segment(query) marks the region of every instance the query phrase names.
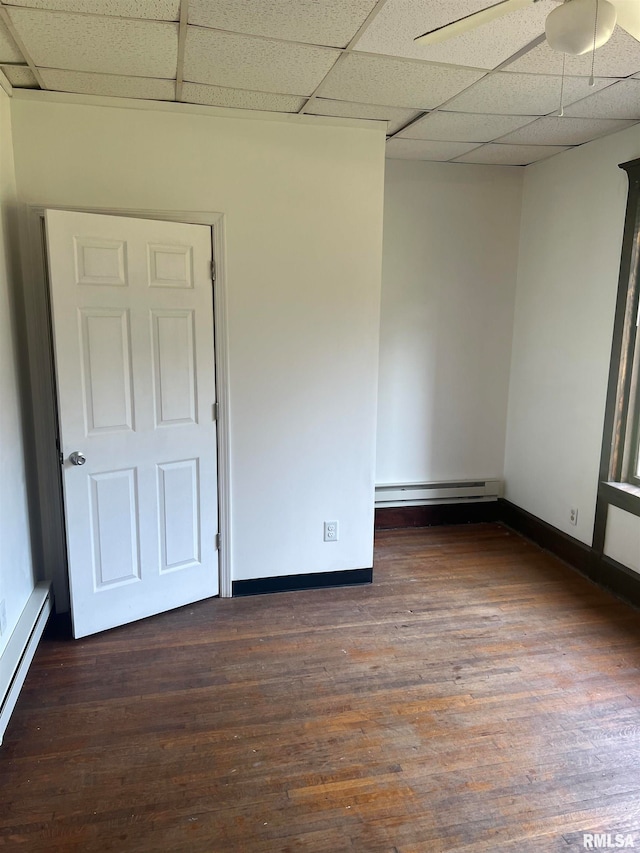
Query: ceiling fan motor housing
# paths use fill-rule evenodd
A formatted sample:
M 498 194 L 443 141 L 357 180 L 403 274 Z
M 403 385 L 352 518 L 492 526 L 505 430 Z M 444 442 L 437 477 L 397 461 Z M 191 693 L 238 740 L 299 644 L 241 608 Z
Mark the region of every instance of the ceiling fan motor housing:
M 595 49 L 605 44 L 611 36 L 616 24 L 617 15 L 615 7 L 607 0 L 568 0 L 549 13 L 546 19 L 545 30 L 548 43 L 554 50 L 573 55 L 582 55 L 594 49 L 594 28 L 595 30 Z

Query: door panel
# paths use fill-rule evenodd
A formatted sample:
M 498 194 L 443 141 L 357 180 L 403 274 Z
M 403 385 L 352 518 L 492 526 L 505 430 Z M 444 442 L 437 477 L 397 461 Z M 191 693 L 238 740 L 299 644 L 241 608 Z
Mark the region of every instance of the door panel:
M 72 614 L 75 636 L 82 636 L 218 594 L 216 425 L 213 416 L 215 385 L 210 228 L 202 226 L 61 211 L 45 211 L 59 404 Z M 87 464 L 74 465 L 69 458 L 75 450 L 85 455 Z
M 161 571 L 170 571 L 184 568 L 197 563 L 199 559 L 200 529 L 197 497 L 199 489 L 198 464 L 197 458 L 158 465 L 160 504 Z
M 196 394 L 196 382 L 194 358 L 194 317 L 192 311 L 175 310 L 170 312 L 152 312 L 154 368 L 154 388 L 156 419 L 156 425 L 163 426 L 196 422 L 195 402 Z
M 85 421 L 87 434 L 107 430 L 129 430 L 133 429 L 132 416 L 133 412 L 129 322 L 129 311 L 118 309 L 91 309 L 79 311 L 84 399 Z
M 96 591 L 117 583 L 140 580 L 137 485 L 135 469 L 99 473 L 89 476 L 92 535 L 94 549 L 93 562 L 95 573 L 94 583 Z

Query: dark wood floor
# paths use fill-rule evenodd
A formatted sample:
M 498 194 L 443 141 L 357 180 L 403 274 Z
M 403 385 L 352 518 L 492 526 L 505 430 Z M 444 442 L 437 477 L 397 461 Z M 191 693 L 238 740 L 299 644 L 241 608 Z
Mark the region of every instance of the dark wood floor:
M 373 586 L 208 601 L 78 642 L 47 638 L 41 644 L 0 751 L 0 848 L 30 851 L 149 851 L 361 853 L 432 853 L 457 851 L 522 853 L 584 850 L 583 833 L 629 833 L 640 849 L 640 629 L 638 612 L 604 593 L 547 554 L 496 523 L 471 526 L 383 532 L 378 536 Z

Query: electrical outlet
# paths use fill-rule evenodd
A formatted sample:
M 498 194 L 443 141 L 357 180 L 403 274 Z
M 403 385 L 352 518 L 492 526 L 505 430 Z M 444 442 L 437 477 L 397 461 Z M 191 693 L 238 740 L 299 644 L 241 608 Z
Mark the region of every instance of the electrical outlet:
M 577 525 L 578 517 L 578 509 L 576 508 L 571 508 L 570 511 L 570 517 L 569 519 L 571 524 L 575 526 Z
M 4 599 L 0 600 L 0 635 L 4 634 L 6 630 L 7 625 L 6 608 L 6 603 Z
M 338 521 L 324 521 L 324 542 L 330 542 L 337 541 L 338 539 L 339 528 Z

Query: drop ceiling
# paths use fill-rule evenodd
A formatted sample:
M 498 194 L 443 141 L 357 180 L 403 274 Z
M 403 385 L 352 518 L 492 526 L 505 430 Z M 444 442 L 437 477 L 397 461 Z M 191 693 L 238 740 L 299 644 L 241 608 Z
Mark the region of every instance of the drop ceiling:
M 541 0 L 479 28 L 436 45 L 416 46 L 413 37 L 494 4 L 496 0 L 92 0 L 0 0 L 0 68 L 13 87 L 297 114 L 387 121 L 387 155 L 391 158 L 523 166 L 640 122 L 640 43 L 618 26 L 611 40 L 595 53 L 591 87 L 592 56 L 567 57 L 563 67 L 563 57 L 550 49 L 543 37 L 545 16 L 557 6 L 557 0 Z

